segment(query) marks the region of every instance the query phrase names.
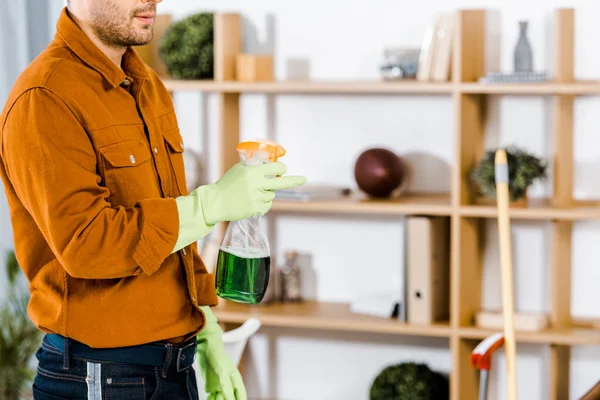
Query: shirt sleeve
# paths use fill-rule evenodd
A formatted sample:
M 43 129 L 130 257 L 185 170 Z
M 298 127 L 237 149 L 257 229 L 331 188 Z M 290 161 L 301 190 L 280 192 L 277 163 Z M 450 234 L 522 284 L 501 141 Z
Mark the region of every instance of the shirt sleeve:
M 175 198 L 160 198 L 143 200 L 131 207 L 112 207 L 108 200 L 108 189 L 100 185 L 101 179 L 97 172 L 97 159 L 95 151 L 85 129 L 68 107 L 60 98 L 48 89 L 36 88 L 24 93 L 11 109 L 2 132 L 2 157 L 10 182 L 23 205 L 35 222 L 59 261 L 72 277 L 87 279 L 107 279 L 154 273 L 171 253 L 178 236 L 178 214 Z

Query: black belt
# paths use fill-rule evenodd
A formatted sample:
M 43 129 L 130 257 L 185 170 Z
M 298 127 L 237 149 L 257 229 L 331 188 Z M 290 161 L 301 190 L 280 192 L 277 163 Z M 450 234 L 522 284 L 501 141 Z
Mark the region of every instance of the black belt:
M 69 354 L 83 358 L 93 359 L 101 361 L 105 361 L 120 362 L 128 364 L 146 365 L 153 366 L 165 366 L 166 363 L 170 364 L 175 361 L 176 370 L 179 372 L 189 369 L 194 363 L 196 350 L 196 342 L 195 338 L 181 344 L 164 343 L 158 342 L 127 347 L 111 348 L 92 348 L 82 343 L 72 339 L 65 339 L 63 336 L 55 334 L 46 334 L 45 341 L 65 354 L 65 348 L 67 348 Z

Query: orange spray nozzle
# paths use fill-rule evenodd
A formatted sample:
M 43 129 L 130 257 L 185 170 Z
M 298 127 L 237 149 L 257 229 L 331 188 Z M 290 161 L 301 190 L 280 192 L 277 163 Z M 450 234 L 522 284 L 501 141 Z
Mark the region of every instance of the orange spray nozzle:
M 253 158 L 256 153 L 260 152 L 262 156 L 263 156 L 272 162 L 276 162 L 279 158 L 285 155 L 286 151 L 282 146 L 275 142 L 270 140 L 263 139 L 257 140 L 242 142 L 237 145 L 236 150 L 247 159 L 249 158 Z

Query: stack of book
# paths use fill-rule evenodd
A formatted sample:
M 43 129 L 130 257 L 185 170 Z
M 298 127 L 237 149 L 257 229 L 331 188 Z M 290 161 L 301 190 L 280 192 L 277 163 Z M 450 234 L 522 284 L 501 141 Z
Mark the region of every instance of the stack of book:
M 544 70 L 539 72 L 513 72 L 509 73 L 495 72 L 491 72 L 484 76 L 479 79 L 479 83 L 525 83 L 544 82 L 548 80 L 548 75 Z
M 304 202 L 326 200 L 333 200 L 345 197 L 351 194 L 351 189 L 334 185 L 318 184 L 312 184 L 293 188 L 276 191 L 275 200 L 282 200 Z

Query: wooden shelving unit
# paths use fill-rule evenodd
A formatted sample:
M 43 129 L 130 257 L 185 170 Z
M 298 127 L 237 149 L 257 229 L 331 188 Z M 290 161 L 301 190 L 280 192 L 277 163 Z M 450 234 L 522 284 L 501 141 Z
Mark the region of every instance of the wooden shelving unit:
M 214 92 L 220 102 L 221 174 L 239 160 L 234 149 L 239 140 L 239 99 L 245 93 L 287 94 L 356 95 L 362 94 L 450 96 L 454 106 L 454 164 L 452 168 L 451 193 L 412 196 L 392 201 L 372 201 L 359 196 L 342 200 L 308 203 L 274 202 L 273 214 L 290 213 L 323 215 L 342 214 L 357 216 L 445 215 L 451 219 L 451 321 L 430 326 L 412 326 L 394 321 L 356 315 L 350 312 L 348 305 L 314 302 L 291 305 L 265 305 L 249 307 L 226 302 L 216 307 L 217 318 L 226 323 L 241 323 L 250 317 L 257 315 L 266 326 L 448 338 L 452 357 L 451 400 L 473 400 L 478 398 L 478 373 L 469 366 L 469 355 L 478 342 L 493 332 L 473 327 L 474 314 L 481 308 L 482 249 L 483 229 L 486 219 L 498 217 L 495 206 L 479 205 L 469 187 L 468 171 L 484 154 L 485 110 L 490 95 L 549 96 L 553 102 L 554 194 L 545 201 L 533 201 L 525 207 L 512 207 L 510 214 L 513 219 L 548 221 L 552 227 L 551 262 L 551 327 L 541 332 L 516 332 L 518 343 L 535 343 L 549 346 L 551 354 L 549 383 L 551 400 L 569 399 L 570 347 L 576 345 L 600 345 L 600 329 L 578 327 L 571 318 L 571 234 L 573 221 L 600 219 L 600 203 L 578 203 L 573 198 L 573 107 L 575 96 L 600 95 L 600 82 L 578 82 L 574 80 L 574 10 L 561 8 L 555 13 L 554 50 L 554 82 L 527 84 L 478 84 L 477 79 L 484 74 L 485 10 L 457 10 L 457 30 L 454 42 L 452 81 L 443 83 L 294 81 L 247 83 L 235 82 L 235 55 L 241 51 L 241 22 L 238 14 L 217 14 L 215 22 L 215 81 L 164 81 L 170 91 L 197 91 Z

